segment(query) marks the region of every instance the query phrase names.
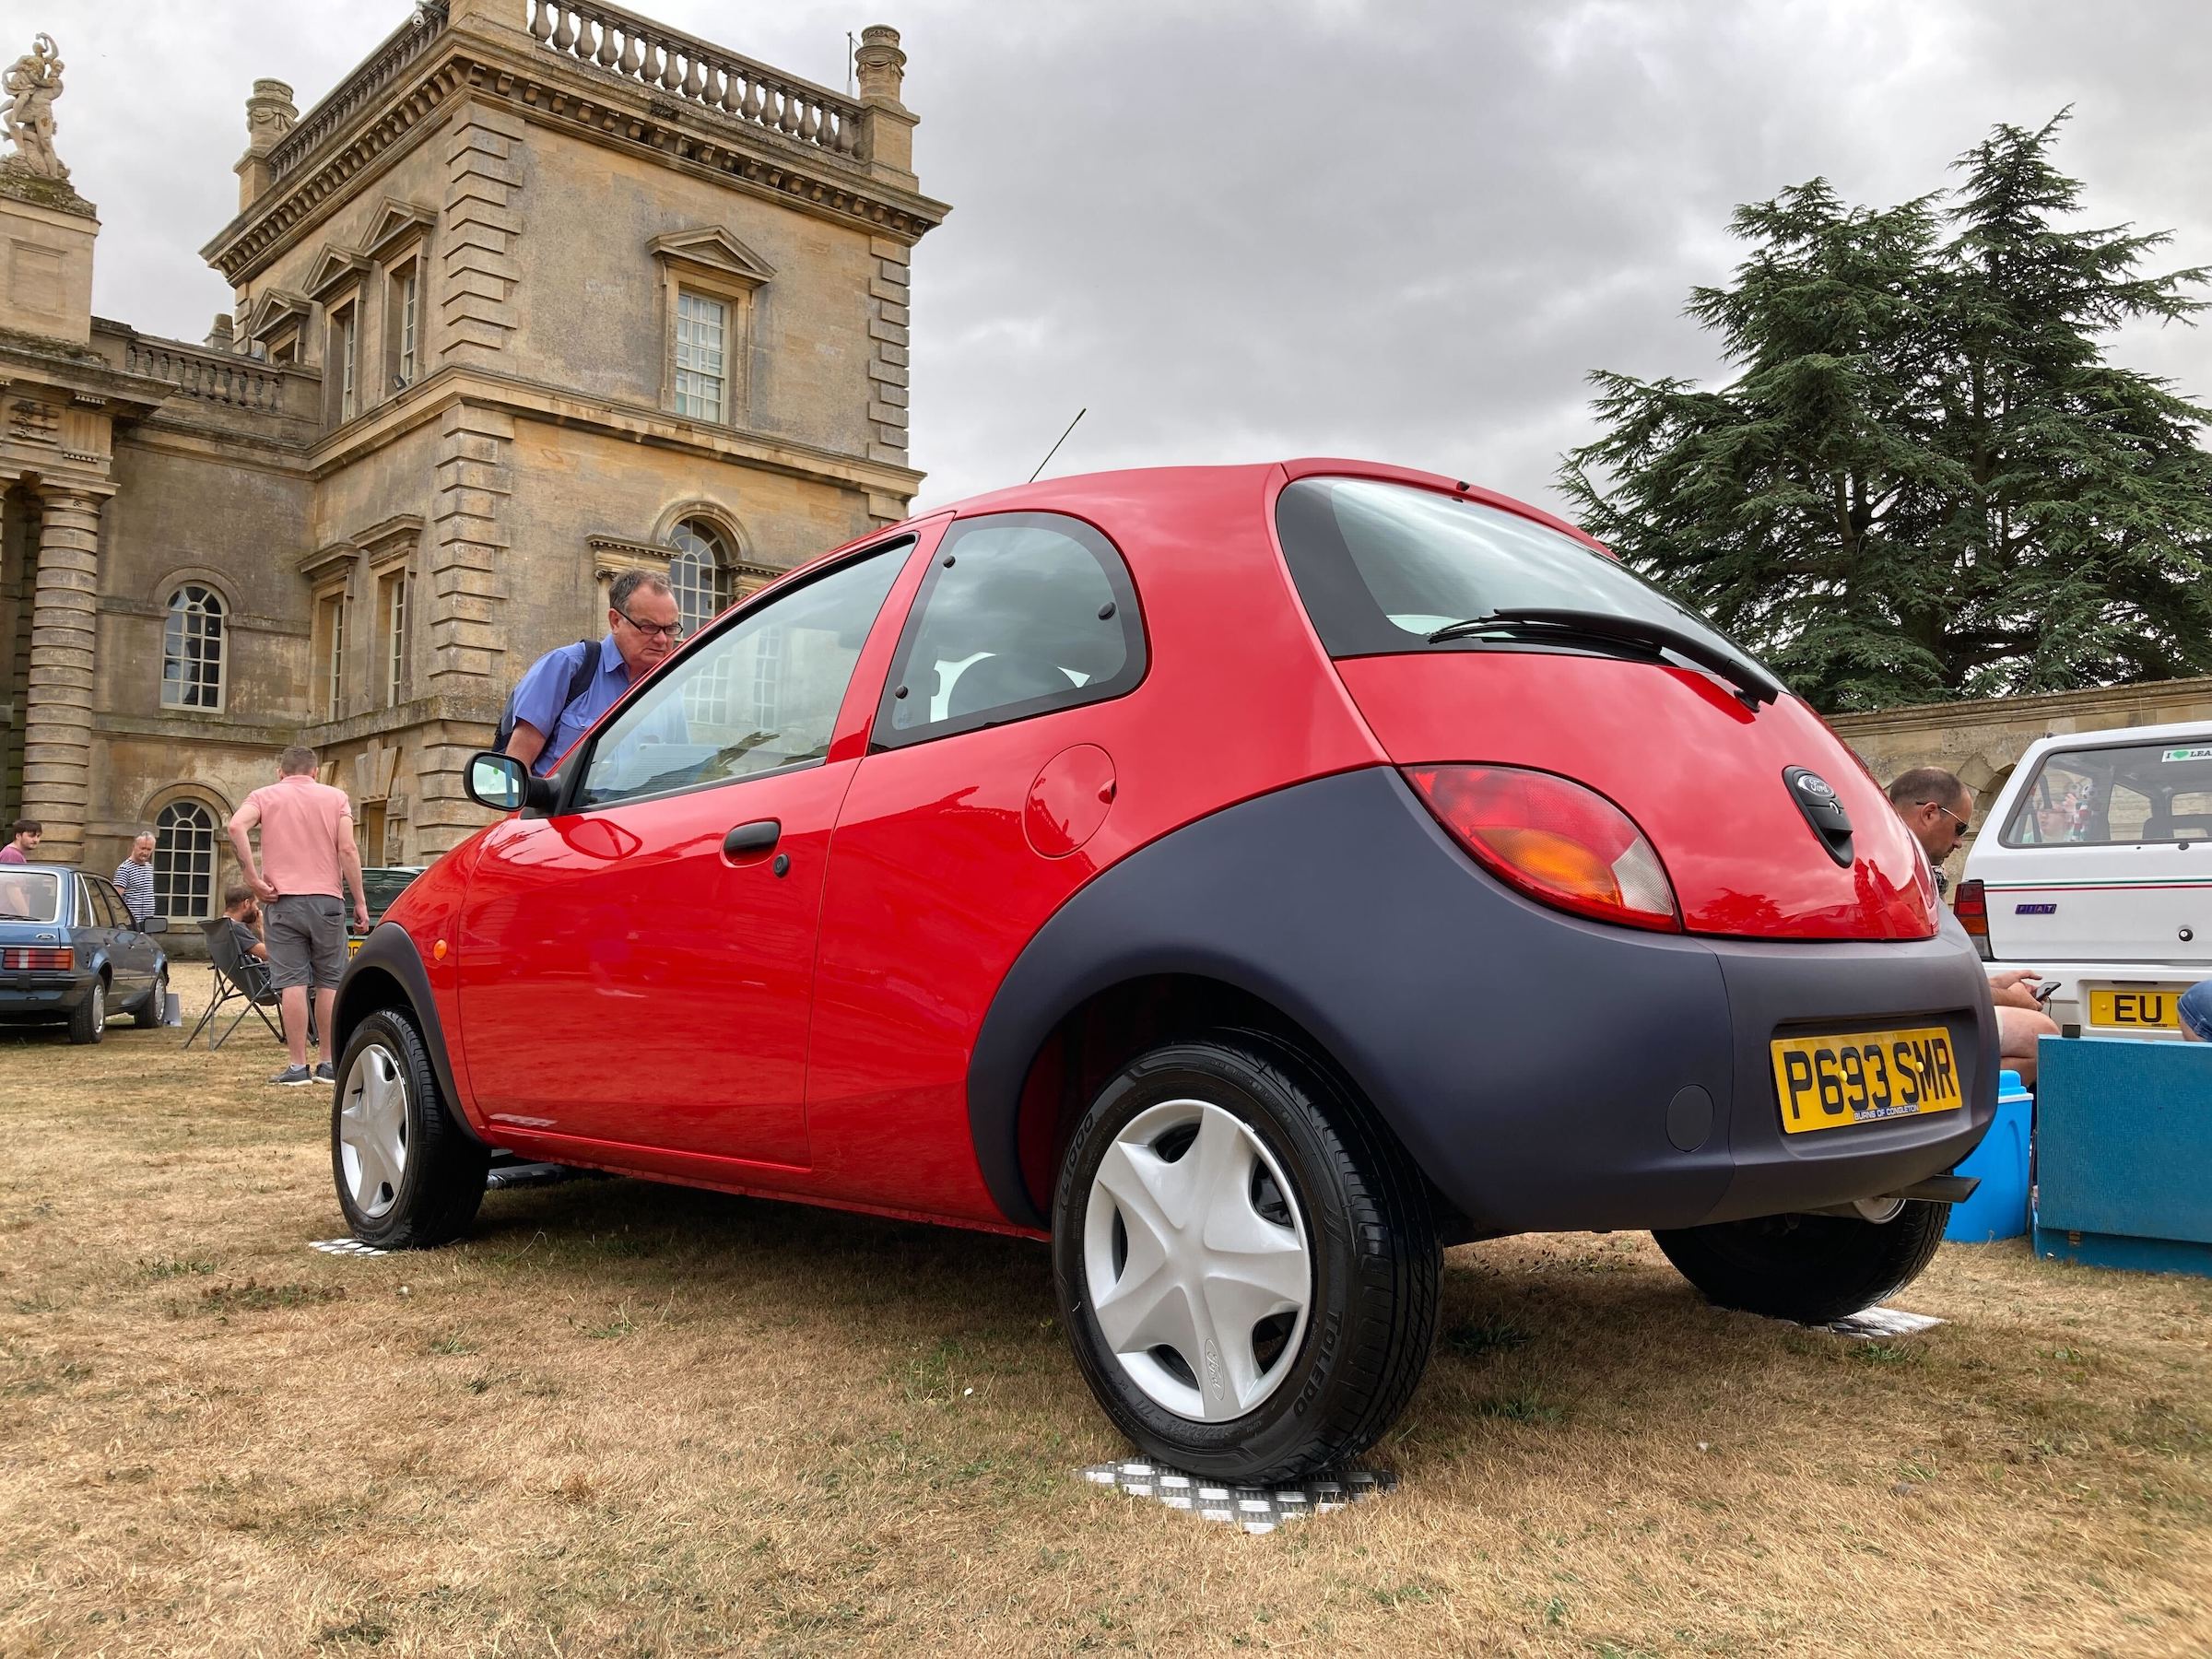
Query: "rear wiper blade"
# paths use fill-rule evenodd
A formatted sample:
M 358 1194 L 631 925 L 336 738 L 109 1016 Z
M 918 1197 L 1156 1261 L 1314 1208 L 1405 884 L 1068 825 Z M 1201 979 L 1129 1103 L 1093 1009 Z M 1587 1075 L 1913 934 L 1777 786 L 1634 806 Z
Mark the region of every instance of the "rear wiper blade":
M 1486 632 L 1501 632 L 1527 638 L 1578 636 L 1671 652 L 1718 675 L 1753 706 L 1778 700 L 1785 688 L 1749 660 L 1682 629 L 1654 620 L 1581 608 L 1514 607 L 1448 624 L 1425 636 L 1429 643 L 1440 642 Z

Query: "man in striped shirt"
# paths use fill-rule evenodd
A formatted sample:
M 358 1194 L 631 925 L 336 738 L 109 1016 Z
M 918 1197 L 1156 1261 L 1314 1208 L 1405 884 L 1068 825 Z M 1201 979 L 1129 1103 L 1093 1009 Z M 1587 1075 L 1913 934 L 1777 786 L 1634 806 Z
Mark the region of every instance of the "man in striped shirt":
M 154 886 L 151 867 L 157 839 L 152 832 L 142 832 L 135 839 L 130 856 L 116 867 L 114 884 L 128 908 L 134 924 L 156 914 Z

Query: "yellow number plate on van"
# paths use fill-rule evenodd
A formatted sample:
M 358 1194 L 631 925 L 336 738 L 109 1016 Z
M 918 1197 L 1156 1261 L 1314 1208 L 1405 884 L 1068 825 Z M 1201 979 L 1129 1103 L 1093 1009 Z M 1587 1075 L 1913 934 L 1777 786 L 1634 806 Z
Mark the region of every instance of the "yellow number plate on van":
M 2190 987 L 2183 985 L 2144 985 L 2089 991 L 2089 1023 L 2096 1027 L 2155 1030 L 2179 1030 L 2178 997 Z
M 1771 1054 L 1785 1133 L 1803 1133 L 1896 1117 L 1959 1109 L 1963 1103 L 1959 1076 L 1948 1031 L 1940 1027 L 1897 1031 L 1846 1034 L 1772 1040 Z

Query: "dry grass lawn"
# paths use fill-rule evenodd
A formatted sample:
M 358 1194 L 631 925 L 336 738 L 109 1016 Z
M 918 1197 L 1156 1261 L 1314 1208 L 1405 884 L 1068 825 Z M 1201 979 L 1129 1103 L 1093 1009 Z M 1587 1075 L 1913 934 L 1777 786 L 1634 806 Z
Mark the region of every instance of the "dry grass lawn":
M 99 1049 L 0 1032 L 0 1653 L 592 1654 L 1265 1650 L 1600 1655 L 2212 1653 L 2212 1283 L 2059 1268 L 2014 1245 L 1948 1249 L 1902 1302 L 1952 1322 L 1912 1340 L 1862 1345 L 1706 1308 L 1641 1237 L 1547 1237 L 1453 1251 L 1445 1277 L 1445 1338 L 1412 1409 L 1375 1456 L 1403 1477 L 1398 1494 L 1256 1537 L 1078 1484 L 1076 1468 L 1124 1453 L 1078 1382 L 1055 1321 L 1045 1252 L 1022 1243 L 622 1181 L 491 1194 L 471 1241 L 436 1254 L 348 1261 L 304 1247 L 339 1230 L 326 1153 L 327 1091 L 264 1088 L 276 1053 L 256 1028 L 211 1058 L 171 1032 L 116 1029 Z

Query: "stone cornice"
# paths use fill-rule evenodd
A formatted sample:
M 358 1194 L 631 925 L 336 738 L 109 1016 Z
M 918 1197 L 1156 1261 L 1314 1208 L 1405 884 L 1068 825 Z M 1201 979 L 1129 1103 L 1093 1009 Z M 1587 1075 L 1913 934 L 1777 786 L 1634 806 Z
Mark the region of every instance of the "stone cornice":
M 815 482 L 912 498 L 926 476 L 917 471 L 783 439 L 728 428 L 704 427 L 644 406 L 623 404 L 466 366 L 448 365 L 328 437 L 310 453 L 316 477 L 324 477 L 462 402 L 499 408 L 515 415 L 722 462 L 738 462 Z
M 949 206 L 872 176 L 865 165 L 830 157 L 752 126 L 653 97 L 635 84 L 566 59 L 538 56 L 502 42 L 453 29 L 377 99 L 368 101 L 351 127 L 334 133 L 320 160 L 303 161 L 224 228 L 201 252 L 234 288 L 242 287 L 308 235 L 335 208 L 359 198 L 354 181 L 379 175 L 436 124 L 432 118 L 461 96 L 489 97 L 531 120 L 875 234 L 912 242 L 943 220 Z
M 1828 717 L 1830 725 L 1841 736 L 1883 735 L 1899 731 L 2022 724 L 2129 712 L 2180 701 L 2212 700 L 2212 677 L 2188 677 L 2077 690 L 1897 707 L 1880 711 L 1851 712 Z
M 298 739 L 319 749 L 371 736 L 389 735 L 439 724 L 460 723 L 473 724 L 496 723 L 501 713 L 500 696 L 479 699 L 443 694 L 434 694 L 400 704 L 302 725 Z

